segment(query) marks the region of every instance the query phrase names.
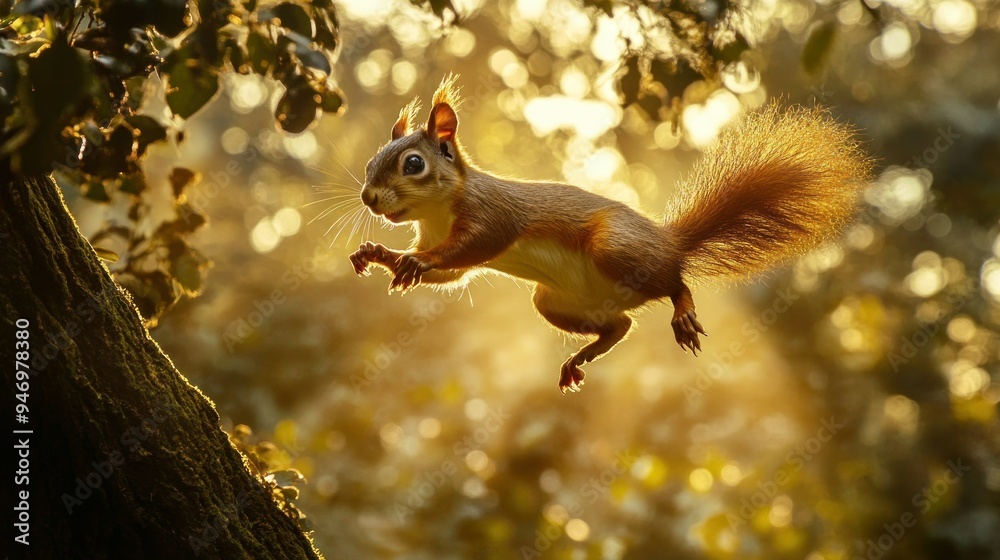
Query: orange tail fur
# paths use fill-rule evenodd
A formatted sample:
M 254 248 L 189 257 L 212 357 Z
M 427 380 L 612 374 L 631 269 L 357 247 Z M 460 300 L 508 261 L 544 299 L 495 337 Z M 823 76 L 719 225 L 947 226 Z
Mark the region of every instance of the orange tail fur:
M 684 278 L 694 280 L 713 276 L 746 278 L 810 250 L 837 233 L 852 218 L 862 188 L 870 178 L 872 162 L 859 145 L 851 128 L 836 121 L 825 110 L 797 107 L 782 111 L 773 105 L 748 115 L 737 124 L 722 132 L 717 143 L 707 150 L 667 207 L 666 226 L 677 240 L 683 260 L 681 267 Z

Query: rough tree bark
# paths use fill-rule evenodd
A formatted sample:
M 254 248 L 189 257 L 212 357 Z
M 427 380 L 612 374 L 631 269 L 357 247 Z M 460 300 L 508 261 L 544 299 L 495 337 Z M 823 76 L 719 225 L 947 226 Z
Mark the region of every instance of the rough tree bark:
M 3 321 L 1 340 L 9 429 L 31 429 L 29 440 L 30 545 L 26 547 L 8 538 L 13 558 L 212 559 L 300 559 L 320 557 L 296 523 L 278 509 L 267 488 L 252 475 L 220 426 L 214 404 L 180 374 L 147 332 L 128 296 L 116 285 L 76 225 L 53 182 L 47 177 L 26 177 L 0 182 L 0 311 Z M 27 424 L 18 424 L 15 415 L 15 335 L 17 319 L 29 320 L 31 368 Z M 18 492 L 27 488 L 7 483 L 3 493 Z

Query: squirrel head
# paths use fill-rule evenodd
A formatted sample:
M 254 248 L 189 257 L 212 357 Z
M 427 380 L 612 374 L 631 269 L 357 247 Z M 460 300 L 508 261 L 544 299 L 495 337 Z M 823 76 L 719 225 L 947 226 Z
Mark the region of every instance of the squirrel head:
M 361 200 L 374 214 L 382 216 L 393 224 L 422 219 L 447 210 L 464 183 L 466 172 L 464 153 L 457 137 L 458 119 L 456 109 L 461 102 L 456 85 L 457 75 L 448 74 L 434 93 L 432 108 L 426 126 L 414 125 L 420 107 L 418 98 L 412 101 L 402 109 L 391 131 L 391 140 L 366 164 L 365 183 L 361 192 Z

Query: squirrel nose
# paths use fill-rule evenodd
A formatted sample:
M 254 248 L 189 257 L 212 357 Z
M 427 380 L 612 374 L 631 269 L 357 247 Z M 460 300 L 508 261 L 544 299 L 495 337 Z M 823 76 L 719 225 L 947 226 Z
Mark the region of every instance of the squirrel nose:
M 369 207 L 373 207 L 377 202 L 377 195 L 371 190 L 367 189 L 363 189 L 361 193 L 361 197 L 362 201 L 365 205 Z

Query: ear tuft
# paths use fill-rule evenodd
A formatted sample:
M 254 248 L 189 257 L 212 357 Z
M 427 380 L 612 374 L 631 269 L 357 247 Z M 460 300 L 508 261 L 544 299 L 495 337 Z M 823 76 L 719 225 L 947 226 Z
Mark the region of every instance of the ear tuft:
M 391 131 L 391 135 L 392 141 L 406 135 L 411 131 L 417 118 L 420 108 L 420 103 L 419 98 L 415 98 L 400 110 L 399 116 Z
M 460 95 L 460 87 L 456 85 L 459 78 L 459 74 L 449 73 L 442 80 L 435 92 L 433 98 L 432 107 L 442 103 L 448 104 L 456 111 L 462 103 Z

